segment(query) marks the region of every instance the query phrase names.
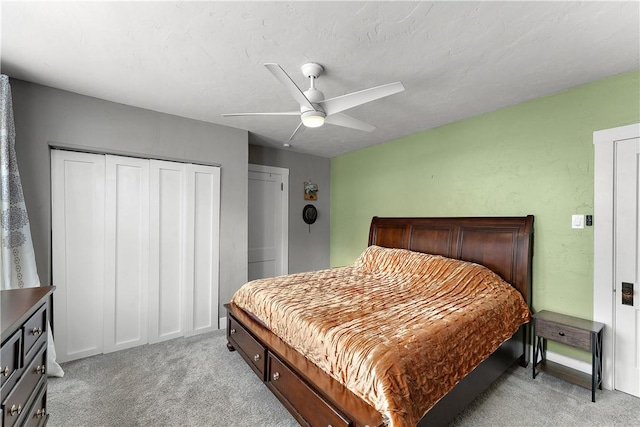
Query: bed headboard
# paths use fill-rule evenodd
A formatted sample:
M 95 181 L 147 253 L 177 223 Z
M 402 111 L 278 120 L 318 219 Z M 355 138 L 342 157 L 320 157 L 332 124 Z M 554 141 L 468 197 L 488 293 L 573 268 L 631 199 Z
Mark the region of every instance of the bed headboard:
M 533 253 L 533 215 L 522 217 L 410 218 L 393 218 L 373 217 L 371 224 L 368 244 L 392 248 L 403 248 L 418 252 L 434 254 L 472 262 L 483 265 L 494 271 L 520 291 L 530 308 L 531 306 L 532 261 Z

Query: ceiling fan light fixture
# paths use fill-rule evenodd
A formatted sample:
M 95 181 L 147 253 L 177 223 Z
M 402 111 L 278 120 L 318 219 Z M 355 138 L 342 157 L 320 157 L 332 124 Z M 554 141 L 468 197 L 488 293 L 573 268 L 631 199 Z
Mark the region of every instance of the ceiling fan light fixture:
M 324 124 L 326 116 L 324 112 L 318 111 L 306 111 L 301 114 L 301 120 L 303 124 L 307 127 L 312 128 L 316 128 L 321 126 Z

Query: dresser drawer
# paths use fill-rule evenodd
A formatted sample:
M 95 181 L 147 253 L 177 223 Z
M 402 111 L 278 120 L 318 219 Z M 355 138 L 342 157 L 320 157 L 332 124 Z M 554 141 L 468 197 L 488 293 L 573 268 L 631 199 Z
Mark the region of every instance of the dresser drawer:
M 0 397 L 1 395 L 0 402 L 5 397 L 12 386 L 17 381 L 18 371 L 20 367 L 20 362 L 22 335 L 20 330 L 17 330 L 10 338 L 4 342 L 0 351 L 0 382 L 1 386 Z
M 33 427 L 39 427 L 44 426 L 48 418 L 48 415 L 46 409 L 46 394 L 47 388 L 46 383 L 43 383 L 34 401 L 31 406 L 29 411 L 22 422 L 24 423 L 24 426 Z
M 239 352 L 249 363 L 252 368 L 259 376 L 263 381 L 264 379 L 266 362 L 266 349 L 257 341 L 232 317 L 229 317 L 228 339 L 233 342 Z
M 535 335 L 548 339 L 588 351 L 591 351 L 591 336 L 589 331 L 543 319 L 535 319 Z
M 275 394 L 285 401 L 285 405 L 289 402 L 306 422 L 312 426 L 333 426 L 331 427 L 344 426 L 346 427 L 351 425 L 350 421 L 335 409 L 312 389 L 294 372 L 291 370 L 274 355 L 269 352 L 268 359 L 268 367 L 269 377 L 266 384 L 273 390 Z
M 41 337 L 46 336 L 47 319 L 46 304 L 45 304 L 36 311 L 25 323 L 23 327 L 24 335 L 24 349 L 25 361 L 27 364 L 31 354 L 29 354 L 31 350 L 37 348 L 35 345 Z
M 45 371 L 46 361 L 46 345 L 42 345 L 38 350 L 36 355 L 24 371 L 22 376 L 7 398 L 4 401 L 2 405 L 3 427 L 11 427 L 17 424 L 18 421 L 23 418 L 23 413 L 27 411 L 30 398 L 34 393 L 40 381 L 46 382 L 46 375 Z

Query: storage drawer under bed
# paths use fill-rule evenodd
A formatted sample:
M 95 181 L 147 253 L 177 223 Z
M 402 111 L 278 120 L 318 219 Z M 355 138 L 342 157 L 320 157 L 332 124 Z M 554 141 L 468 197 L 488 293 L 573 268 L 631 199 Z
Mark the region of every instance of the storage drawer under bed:
M 258 341 L 254 339 L 252 335 L 231 316 L 228 317 L 228 340 L 232 342 L 243 358 L 249 362 L 249 365 L 263 381 L 265 380 L 266 350 Z
M 351 426 L 351 422 L 327 402 L 310 387 L 294 372 L 274 355 L 270 353 L 268 355 L 268 370 L 269 376 L 267 380 L 267 386 L 272 389 L 275 393 L 285 405 L 291 404 L 296 412 L 303 418 L 305 422 L 312 426 L 330 426 L 335 427 L 342 426 L 346 427 Z

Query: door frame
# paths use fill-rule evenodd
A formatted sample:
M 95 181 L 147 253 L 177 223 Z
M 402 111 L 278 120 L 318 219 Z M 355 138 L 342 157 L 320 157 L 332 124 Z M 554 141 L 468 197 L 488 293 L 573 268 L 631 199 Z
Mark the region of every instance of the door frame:
M 283 274 L 288 274 L 289 270 L 288 261 L 288 246 L 289 224 L 289 169 L 277 167 L 252 164 L 248 164 L 248 172 L 258 172 L 278 174 L 283 176 L 282 200 L 282 204 L 281 208 L 282 212 L 282 246 L 281 244 L 282 251 L 281 255 L 282 263 L 281 263 Z
M 614 201 L 614 150 L 616 141 L 640 137 L 640 123 L 593 132 L 594 156 L 594 231 L 593 320 L 606 324 L 603 340 L 603 388 L 611 390 L 615 388 L 614 379 L 614 351 L 615 311 L 614 278 L 614 228 L 615 224 Z

